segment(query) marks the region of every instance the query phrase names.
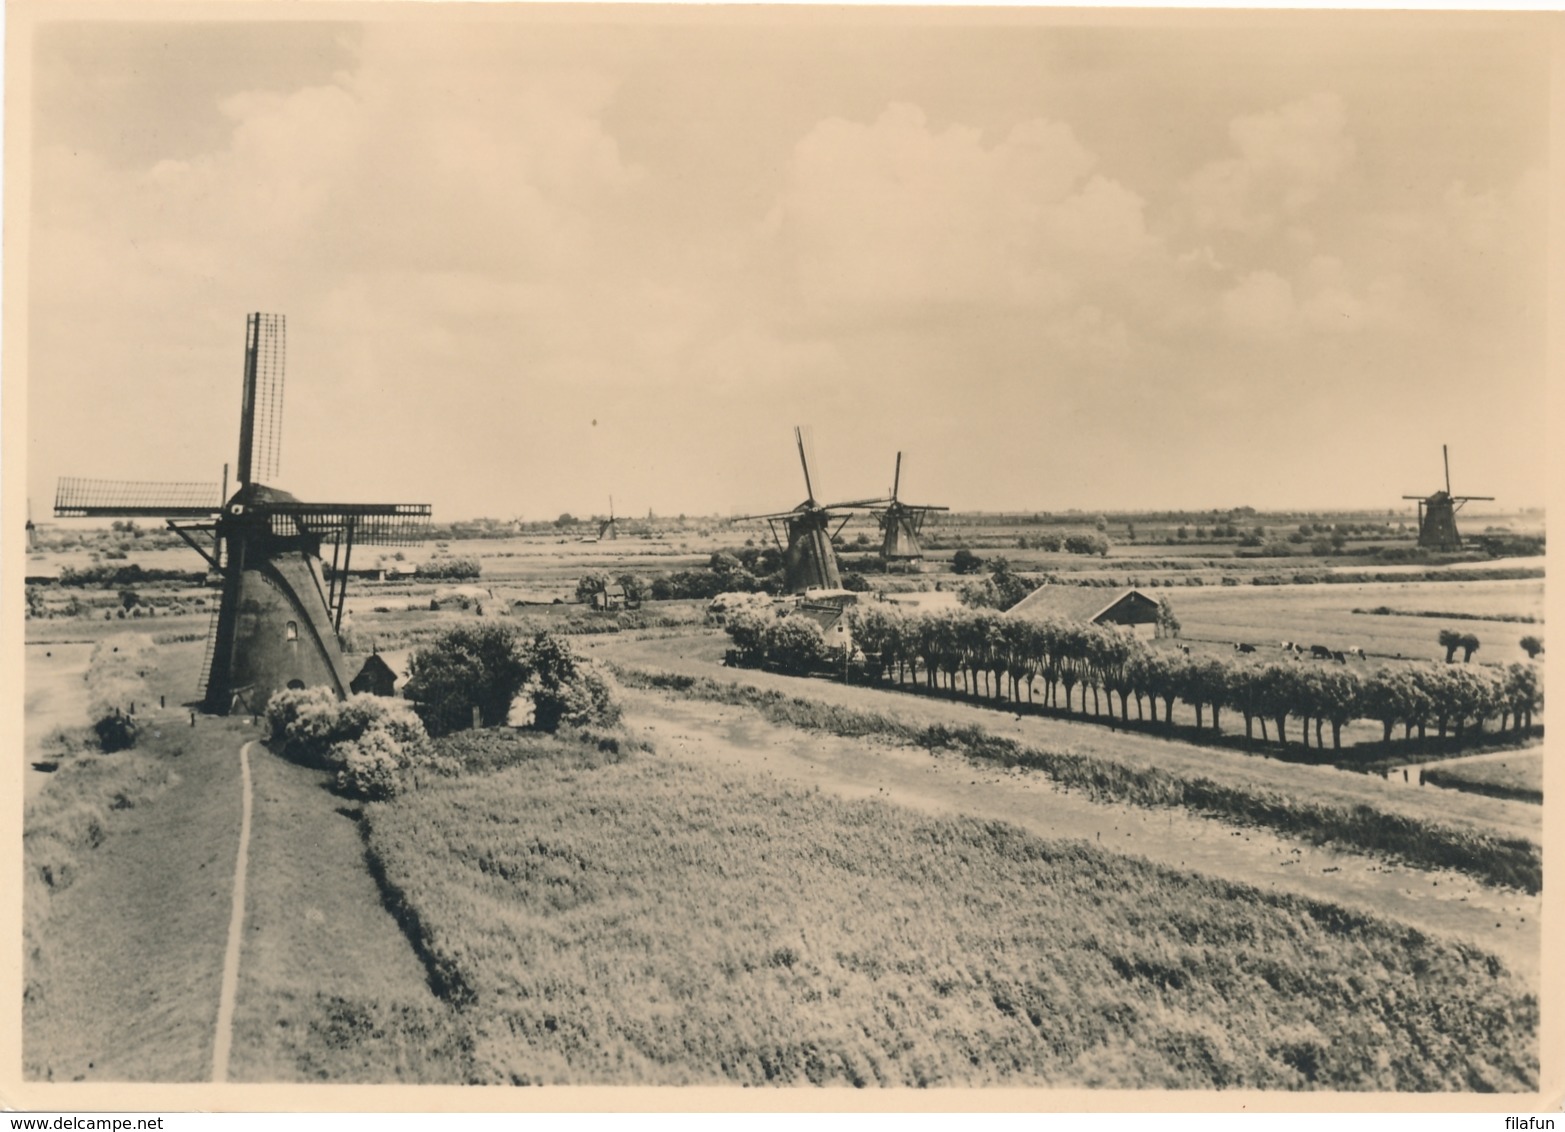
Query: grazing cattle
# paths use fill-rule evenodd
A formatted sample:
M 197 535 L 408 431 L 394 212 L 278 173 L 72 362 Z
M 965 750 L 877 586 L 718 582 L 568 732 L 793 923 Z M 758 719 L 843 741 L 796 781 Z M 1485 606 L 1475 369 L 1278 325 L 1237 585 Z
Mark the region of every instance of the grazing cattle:
M 1316 644 L 1311 646 L 1310 651 L 1313 659 L 1330 659 L 1332 655 L 1332 650 L 1324 646 Z
M 1332 653 L 1332 659 L 1339 663 L 1346 664 L 1346 658 L 1344 653 L 1340 651 L 1336 651 Z
M 1243 653 L 1251 653 L 1255 652 L 1255 646 L 1247 643 L 1236 643 L 1233 646 L 1236 652 Z
M 1279 644 L 1283 651 L 1295 654 L 1302 653 L 1303 649 L 1301 645 L 1291 641 L 1283 641 Z
M 1346 650 L 1347 654 L 1355 657 L 1359 659 L 1366 659 L 1366 654 L 1363 648 L 1358 646 L 1354 646 Z
M 1189 656 L 1191 651 L 1188 645 L 1181 644 L 1176 647 L 1185 655 Z

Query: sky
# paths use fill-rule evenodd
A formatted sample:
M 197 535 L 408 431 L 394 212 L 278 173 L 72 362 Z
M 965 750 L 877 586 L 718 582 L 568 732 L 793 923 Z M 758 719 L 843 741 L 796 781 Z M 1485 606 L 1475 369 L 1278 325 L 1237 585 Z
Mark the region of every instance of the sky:
M 1441 485 L 1441 443 L 1451 445 L 1453 487 L 1519 507 L 1545 501 L 1546 250 L 1551 192 L 1548 41 L 1533 16 L 1488 19 L 1421 13 L 1056 14 L 1034 11 L 482 8 L 374 10 L 358 22 L 232 20 L 46 21 L 31 27 L 29 188 L 22 205 L 28 240 L 26 346 L 28 495 L 45 514 L 58 476 L 217 481 L 236 452 L 246 312 L 286 314 L 289 350 L 279 485 L 309 499 L 433 502 L 437 517 L 552 518 L 561 513 L 743 513 L 789 509 L 805 496 L 791 429 L 810 430 L 815 496 L 823 502 L 885 493 L 901 450 L 905 501 L 994 510 L 1406 507 L 1400 497 Z

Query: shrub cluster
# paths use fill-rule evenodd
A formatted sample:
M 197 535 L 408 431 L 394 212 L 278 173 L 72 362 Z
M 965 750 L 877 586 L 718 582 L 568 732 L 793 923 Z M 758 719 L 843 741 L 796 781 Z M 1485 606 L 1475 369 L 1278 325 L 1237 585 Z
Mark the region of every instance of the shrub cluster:
M 481 571 L 481 566 L 478 559 L 470 557 L 438 557 L 418 566 L 417 574 L 420 579 L 467 580 L 479 578 Z
M 542 631 L 529 638 L 504 621 L 455 626 L 412 655 L 406 695 L 431 735 L 444 735 L 473 725 L 476 713 L 479 726 L 490 727 L 506 724 L 517 698 L 525 692 L 531 697 L 534 728 L 551 732 L 561 726 L 611 725 L 618 720 L 620 711 L 612 679 L 598 663 L 580 657 L 555 635 Z
M 725 628 L 734 642 L 737 658 L 742 664 L 767 667 L 790 674 L 803 675 L 827 666 L 833 660 L 833 653 L 818 623 L 802 616 L 780 616 L 773 609 L 751 607 L 738 610 L 729 615 Z
M 352 796 L 371 801 L 394 797 L 407 785 L 416 768 L 423 766 L 439 769 L 423 725 L 406 702 L 360 693 L 340 702 L 328 687 L 278 692 L 271 697 L 266 712 L 271 740 L 281 744 L 284 753 L 300 762 L 336 772 L 338 789 Z

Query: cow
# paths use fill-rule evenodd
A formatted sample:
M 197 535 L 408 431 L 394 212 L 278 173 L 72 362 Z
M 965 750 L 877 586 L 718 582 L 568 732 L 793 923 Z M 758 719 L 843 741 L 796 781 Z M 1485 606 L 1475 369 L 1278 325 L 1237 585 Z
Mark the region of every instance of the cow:
M 1313 659 L 1330 659 L 1333 651 L 1325 646 L 1316 644 L 1310 647 L 1310 652 Z
M 1332 653 L 1332 659 L 1338 663 L 1345 664 L 1347 663 L 1345 654 L 1339 650 Z
M 1255 653 L 1255 646 L 1247 643 L 1241 643 L 1235 642 L 1233 647 L 1236 652 L 1243 653 Z
M 1191 651 L 1188 645 L 1181 644 L 1176 646 L 1184 655 L 1189 656 Z
M 1292 641 L 1284 641 L 1280 643 L 1280 647 L 1283 651 L 1295 654 L 1302 653 L 1303 647 Z
M 1363 648 L 1358 646 L 1353 646 L 1346 650 L 1347 654 L 1362 660 L 1366 658 L 1366 654 Z

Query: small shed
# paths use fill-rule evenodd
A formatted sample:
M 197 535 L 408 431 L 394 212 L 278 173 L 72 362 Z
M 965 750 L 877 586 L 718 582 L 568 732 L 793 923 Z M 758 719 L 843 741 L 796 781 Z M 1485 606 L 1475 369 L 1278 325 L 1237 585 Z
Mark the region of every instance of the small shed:
M 610 583 L 591 595 L 591 607 L 596 611 L 615 611 L 627 608 L 628 602 L 625 587 L 618 583 Z
M 377 653 L 373 653 L 365 660 L 358 673 L 350 682 L 350 689 L 354 694 L 367 693 L 379 696 L 391 697 L 395 695 L 396 674 L 388 663 Z
M 1134 588 L 1116 590 L 1045 583 L 1008 611 L 1008 615 L 1041 618 L 1052 617 L 1064 620 L 1107 625 L 1143 638 L 1154 638 L 1157 632 L 1159 605 L 1157 600 Z

